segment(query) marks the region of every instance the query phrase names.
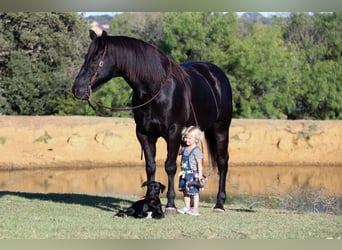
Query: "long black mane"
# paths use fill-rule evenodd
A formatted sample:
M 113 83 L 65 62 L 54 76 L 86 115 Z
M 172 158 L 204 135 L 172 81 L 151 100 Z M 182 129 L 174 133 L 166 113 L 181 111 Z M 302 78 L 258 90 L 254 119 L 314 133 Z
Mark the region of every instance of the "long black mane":
M 134 82 L 141 81 L 152 82 L 156 83 L 165 81 L 167 77 L 171 77 L 171 75 L 180 81 L 184 81 L 184 78 L 187 74 L 183 68 L 170 56 L 152 45 L 141 40 L 124 36 L 107 36 L 103 42 L 107 44 L 108 48 L 108 53 L 112 60 L 114 60 L 118 69 L 124 70 L 123 74 L 129 79 Z M 94 46 L 95 53 L 98 47 L 99 46 Z

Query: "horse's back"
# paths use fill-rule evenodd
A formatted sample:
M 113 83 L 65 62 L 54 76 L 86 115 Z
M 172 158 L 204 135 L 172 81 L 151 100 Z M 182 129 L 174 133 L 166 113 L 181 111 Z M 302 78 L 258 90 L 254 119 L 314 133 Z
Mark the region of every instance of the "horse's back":
M 215 108 L 217 112 L 216 119 L 224 120 L 230 123 L 232 115 L 232 92 L 230 83 L 228 78 L 221 68 L 216 65 L 212 63 L 206 62 L 187 62 L 180 65 L 185 68 L 190 77 L 191 81 L 191 87 L 193 91 L 192 100 L 196 100 L 197 95 L 193 93 L 199 93 L 193 90 L 196 89 L 200 89 L 201 92 L 208 87 L 210 87 L 205 100 L 199 100 L 200 103 L 205 104 L 210 103 L 210 97 L 214 97 Z M 202 112 L 199 109 L 198 112 Z

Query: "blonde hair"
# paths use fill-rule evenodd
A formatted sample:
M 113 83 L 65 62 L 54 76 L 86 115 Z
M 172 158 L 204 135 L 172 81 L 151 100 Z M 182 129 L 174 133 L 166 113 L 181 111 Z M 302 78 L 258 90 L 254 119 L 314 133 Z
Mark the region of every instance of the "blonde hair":
M 182 137 L 182 141 L 184 141 L 184 138 L 189 135 L 192 135 L 194 139 L 195 137 L 195 142 L 196 144 L 200 143 L 203 138 L 203 133 L 199 127 L 193 126 L 189 126 L 184 128 L 181 133 Z

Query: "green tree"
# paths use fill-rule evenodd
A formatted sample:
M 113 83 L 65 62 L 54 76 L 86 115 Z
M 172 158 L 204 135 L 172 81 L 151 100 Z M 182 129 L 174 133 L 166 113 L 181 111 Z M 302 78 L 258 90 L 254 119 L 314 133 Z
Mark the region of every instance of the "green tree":
M 234 39 L 235 32 L 237 28 L 237 16 L 233 13 L 214 13 L 192 12 L 186 12 L 184 13 L 166 13 L 163 17 L 163 40 L 159 47 L 163 50 L 170 54 L 179 62 L 199 60 L 214 62 L 220 66 L 226 65 L 227 54 L 230 46 Z
M 302 65 L 300 66 L 301 70 L 301 81 L 299 91 L 295 97 L 296 101 L 296 111 L 293 115 L 294 118 L 321 119 L 342 119 L 342 88 L 341 84 L 342 80 L 342 63 L 341 59 L 342 53 L 342 13 L 315 13 L 313 16 L 306 13 L 299 13 L 291 15 L 286 26 L 284 28 L 284 38 L 286 42 L 295 46 L 300 54 Z
M 126 13 L 118 14 L 114 16 L 110 26 L 111 31 L 113 35 L 120 35 L 132 37 L 136 38 L 157 46 L 162 38 L 162 28 L 164 23 L 162 19 L 163 13 L 155 12 L 134 12 L 132 13 Z
M 235 117 L 248 118 L 277 118 L 286 119 L 292 113 L 295 108 L 295 101 L 293 98 L 295 87 L 299 80 L 296 69 L 299 63 L 295 54 L 290 47 L 284 44 L 280 28 L 276 27 L 263 25 L 260 23 L 254 23 L 250 28 L 250 34 L 242 33 L 241 43 L 235 43 L 235 47 L 231 49 L 232 64 L 230 65 L 232 78 L 234 105 L 234 113 Z
M 0 109 L 2 114 L 35 115 L 53 114 L 55 111 L 55 105 L 54 101 L 58 98 L 67 98 L 70 94 L 70 86 L 85 53 L 87 44 L 85 44 L 88 27 L 88 23 L 80 16 L 75 13 L 0 13 L 0 26 L 2 30 L 0 37 Z

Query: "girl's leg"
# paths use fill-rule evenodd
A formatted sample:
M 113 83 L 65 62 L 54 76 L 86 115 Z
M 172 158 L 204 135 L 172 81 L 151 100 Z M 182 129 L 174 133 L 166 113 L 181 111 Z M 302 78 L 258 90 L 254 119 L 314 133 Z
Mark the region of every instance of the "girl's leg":
M 194 203 L 193 208 L 197 211 L 199 211 L 199 194 L 195 194 L 194 196 L 193 194 L 193 201 Z
M 184 199 L 185 207 L 182 208 L 177 210 L 177 212 L 183 214 L 187 213 L 190 209 L 190 196 L 185 193 L 185 190 L 184 192 Z
M 199 194 L 193 194 L 195 195 L 191 195 L 191 199 L 192 198 L 194 203 L 190 210 L 186 213 L 193 216 L 198 216 L 199 214 Z
M 184 197 L 185 207 L 189 209 L 190 209 L 190 196 L 184 192 Z

